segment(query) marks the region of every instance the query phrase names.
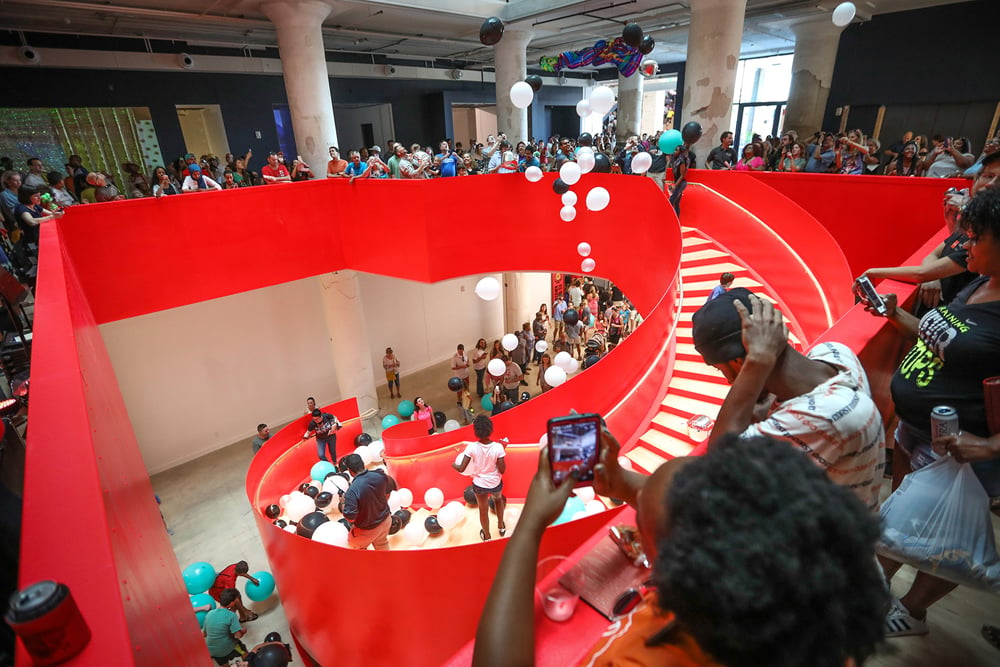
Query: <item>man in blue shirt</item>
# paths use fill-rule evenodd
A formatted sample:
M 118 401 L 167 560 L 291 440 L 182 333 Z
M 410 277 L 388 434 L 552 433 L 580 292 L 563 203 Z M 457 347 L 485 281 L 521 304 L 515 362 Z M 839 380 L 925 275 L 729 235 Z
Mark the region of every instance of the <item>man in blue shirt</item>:
M 359 151 L 353 150 L 349 152 L 348 161 L 349 163 L 345 170 L 345 176 L 362 176 L 368 168 L 367 162 L 361 160 L 361 157 Z
M 350 548 L 367 549 L 370 544 L 377 550 L 389 550 L 388 535 L 391 524 L 391 514 L 388 504 L 388 498 L 390 491 L 390 480 L 383 470 L 367 470 L 359 454 L 348 454 L 343 460 L 353 479 L 345 494 L 342 513 L 352 524 L 348 542 Z
M 824 133 L 821 140 L 812 146 L 814 149 L 806 165 L 805 171 L 811 173 L 828 173 L 835 158 L 834 143 L 834 138 L 832 134 Z

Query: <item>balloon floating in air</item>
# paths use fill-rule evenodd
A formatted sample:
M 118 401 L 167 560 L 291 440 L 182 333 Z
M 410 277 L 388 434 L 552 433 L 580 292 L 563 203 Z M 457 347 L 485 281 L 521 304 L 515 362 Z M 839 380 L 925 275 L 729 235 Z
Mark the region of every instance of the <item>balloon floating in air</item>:
M 535 345 L 535 349 L 539 354 L 546 352 L 548 348 L 548 343 L 543 339 L 537 341 Z
M 844 27 L 851 23 L 855 17 L 856 13 L 856 7 L 854 3 L 850 2 L 843 2 L 836 7 L 832 14 L 832 21 L 835 26 L 840 27 Z
M 529 106 L 533 99 L 533 91 L 531 86 L 527 83 L 523 81 L 519 81 L 512 85 L 510 91 L 510 99 L 512 104 L 519 109 L 523 109 Z
M 571 191 L 568 191 L 561 196 L 561 200 L 564 206 L 575 206 L 578 200 L 577 194 Z
M 680 132 L 674 128 L 661 134 L 658 142 L 658 146 L 662 152 L 668 155 L 673 154 L 678 147 L 683 143 L 683 138 Z
M 600 187 L 595 187 L 588 192 L 586 198 L 586 205 L 589 210 L 594 211 L 600 211 L 606 208 L 610 201 L 610 195 L 607 189 Z
M 682 139 L 687 143 L 693 144 L 694 143 L 701 139 L 703 132 L 702 126 L 697 121 L 690 121 L 684 125 L 681 131 Z
M 568 185 L 573 185 L 577 183 L 581 176 L 581 168 L 576 162 L 566 161 L 561 167 L 559 172 L 561 180 Z
M 591 106 L 589 100 L 582 100 L 577 103 L 576 107 L 576 111 L 578 115 L 582 118 L 589 116 L 592 112 Z
M 572 206 L 563 206 L 560 211 L 560 216 L 562 220 L 566 222 L 570 222 L 575 219 L 576 215 L 576 209 Z
M 596 159 L 594 151 L 590 148 L 585 146 L 579 149 L 577 153 L 577 165 L 579 166 L 580 172 L 584 174 L 593 171 L 596 164 Z
M 646 55 L 652 52 L 655 47 L 655 40 L 651 36 L 647 35 L 641 39 L 640 43 L 637 48 L 641 54 Z
M 589 133 L 585 132 L 580 134 L 577 142 L 579 147 L 588 147 L 592 146 L 593 140 L 593 136 Z
M 566 310 L 564 314 L 564 320 L 565 324 L 571 326 L 575 326 L 579 321 L 579 312 L 575 309 L 571 308 Z
M 613 91 L 607 86 L 598 86 L 592 92 L 590 98 L 590 105 L 593 112 L 603 116 L 611 110 L 615 103 L 615 96 Z
M 546 383 L 553 387 L 558 387 L 566 381 L 567 377 L 566 372 L 561 368 L 557 366 L 551 366 L 544 372 L 544 378 Z
M 449 390 L 455 392 L 460 391 L 464 386 L 463 380 L 457 377 L 453 377 L 448 380 L 447 385 Z
M 530 182 L 537 182 L 543 178 L 543 173 L 539 167 L 533 166 L 529 166 L 525 171 L 525 178 Z
M 491 301 L 497 299 L 501 291 L 501 287 L 498 280 L 492 277 L 485 277 L 478 281 L 475 288 L 475 292 L 482 300 Z
M 596 261 L 592 258 L 589 257 L 584 259 L 581 263 L 581 271 L 585 273 L 589 273 L 593 271 L 596 267 Z
M 643 151 L 633 156 L 631 163 L 631 172 L 637 174 L 645 173 L 650 167 L 652 163 L 652 158 L 649 153 Z
M 643 40 L 643 29 L 638 24 L 633 22 L 626 25 L 622 32 L 622 38 L 625 43 L 635 48 L 639 48 Z
M 569 185 L 561 179 L 557 178 L 553 183 L 552 187 L 554 192 L 559 195 L 565 194 L 569 189 Z
M 481 25 L 480 32 L 480 42 L 485 45 L 489 46 L 494 45 L 499 42 L 503 35 L 504 29 L 504 25 L 500 18 L 494 17 L 490 17 Z
M 487 368 L 488 372 L 495 377 L 499 377 L 504 375 L 506 371 L 506 364 L 502 359 L 496 358 L 489 361 Z
M 609 157 L 603 153 L 594 153 L 595 164 L 592 170 L 595 173 L 610 173 L 611 169 L 611 162 Z
M 647 78 L 655 76 L 658 72 L 658 63 L 654 60 L 648 59 L 643 61 L 640 67 L 640 73 Z
M 590 244 L 586 242 L 580 242 L 577 247 L 578 254 L 582 257 L 587 257 L 591 254 L 592 249 Z
M 509 333 L 504 335 L 501 339 L 501 345 L 505 350 L 509 351 L 513 351 L 518 347 L 519 343 L 518 339 L 516 335 L 512 333 Z
M 534 92 L 538 92 L 543 86 L 543 81 L 541 77 L 537 75 L 529 75 L 523 81 L 528 84 Z

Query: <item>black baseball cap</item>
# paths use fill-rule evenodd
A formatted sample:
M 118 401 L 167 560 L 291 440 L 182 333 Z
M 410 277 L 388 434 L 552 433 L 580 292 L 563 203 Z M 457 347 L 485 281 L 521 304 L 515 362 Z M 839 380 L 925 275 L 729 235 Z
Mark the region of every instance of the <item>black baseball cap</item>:
M 725 292 L 713 300 L 708 302 L 696 311 L 692 317 L 692 334 L 695 348 L 709 365 L 724 363 L 747 356 L 742 342 L 742 324 L 740 316 L 734 305 L 737 300 L 743 303 L 749 313 L 753 311 L 750 297 L 753 293 L 745 288 L 734 288 Z

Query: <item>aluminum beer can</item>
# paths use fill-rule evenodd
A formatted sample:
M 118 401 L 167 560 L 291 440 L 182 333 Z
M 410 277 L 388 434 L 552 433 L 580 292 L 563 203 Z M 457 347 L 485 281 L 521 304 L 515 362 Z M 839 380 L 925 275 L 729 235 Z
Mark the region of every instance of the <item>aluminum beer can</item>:
M 8 611 L 5 619 L 21 640 L 36 667 L 59 664 L 79 653 L 89 642 L 91 633 L 75 602 L 69 589 L 66 585 L 52 581 L 40 581 L 13 593 L 10 598 Z
M 935 406 L 931 412 L 931 433 L 932 439 L 947 435 L 958 435 L 959 431 L 959 417 L 957 411 L 953 408 L 949 406 Z

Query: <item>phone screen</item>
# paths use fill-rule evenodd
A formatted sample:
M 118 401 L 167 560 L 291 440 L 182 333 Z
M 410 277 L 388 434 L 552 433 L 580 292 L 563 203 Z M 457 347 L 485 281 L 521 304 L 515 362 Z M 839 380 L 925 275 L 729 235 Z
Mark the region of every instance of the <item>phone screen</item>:
M 881 296 L 876 290 L 870 280 L 867 276 L 863 276 L 855 282 L 854 290 L 857 297 L 865 303 L 871 305 L 880 315 L 886 315 L 887 311 L 884 301 Z
M 575 470 L 579 472 L 577 482 L 592 482 L 594 478 L 594 467 L 598 461 L 601 424 L 600 416 L 596 414 L 584 414 L 550 419 L 548 423 L 548 454 L 553 483 L 560 484 Z

